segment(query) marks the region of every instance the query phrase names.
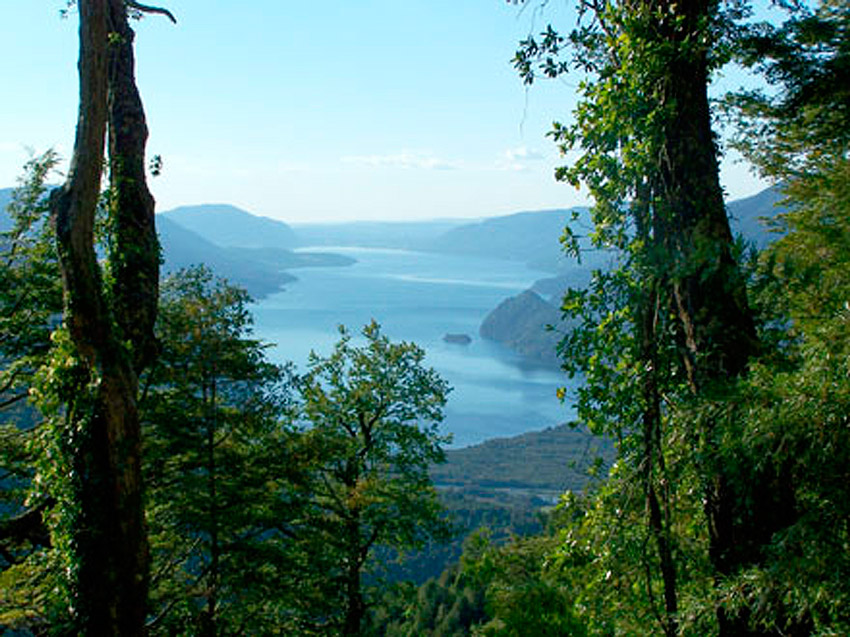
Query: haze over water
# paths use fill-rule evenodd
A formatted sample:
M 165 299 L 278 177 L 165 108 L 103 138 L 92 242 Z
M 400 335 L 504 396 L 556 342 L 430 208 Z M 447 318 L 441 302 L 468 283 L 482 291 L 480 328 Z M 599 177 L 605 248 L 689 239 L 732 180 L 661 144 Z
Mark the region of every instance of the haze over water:
M 567 381 L 564 373 L 528 362 L 500 345 L 480 339 L 477 331 L 483 318 L 504 299 L 520 292 L 548 273 L 530 269 L 520 262 L 397 250 L 362 248 L 305 248 L 311 252 L 324 251 L 353 256 L 358 262 L 350 267 L 308 268 L 293 271 L 299 280 L 288 285 L 284 291 L 265 298 L 253 307 L 257 337 L 277 345 L 269 353 L 276 362 L 292 361 L 302 370 L 311 349 L 326 356 L 339 338 L 338 325 L 345 325 L 353 334 L 374 318 L 380 323 L 385 334 L 393 340 L 413 341 L 427 351 L 426 364 L 436 369 L 454 388 L 449 397 L 443 429 L 454 434 L 453 447 L 466 446 L 489 438 L 510 436 L 551 426 L 572 419 L 572 411 L 556 399 L 555 389 Z M 446 333 L 465 333 L 473 339 L 470 345 L 449 344 L 442 340 Z

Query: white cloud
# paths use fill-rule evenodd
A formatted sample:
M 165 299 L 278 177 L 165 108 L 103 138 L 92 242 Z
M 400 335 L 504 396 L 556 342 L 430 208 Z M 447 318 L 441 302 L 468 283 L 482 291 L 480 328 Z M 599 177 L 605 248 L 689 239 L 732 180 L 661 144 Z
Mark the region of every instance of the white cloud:
M 398 167 L 408 169 L 447 170 L 455 170 L 458 166 L 451 162 L 437 158 L 429 154 L 410 152 L 405 151 L 397 154 L 375 155 L 360 155 L 348 156 L 341 158 L 344 163 L 358 164 L 373 167 Z
M 535 150 L 529 149 L 523 146 L 506 150 L 500 155 L 496 161 L 496 169 L 503 171 L 513 171 L 517 172 L 527 170 L 527 162 L 539 161 L 545 159 L 543 154 Z
M 505 158 L 511 161 L 536 161 L 544 159 L 544 155 L 536 150 L 529 149 L 525 146 L 521 146 L 516 148 L 506 150 L 504 153 Z

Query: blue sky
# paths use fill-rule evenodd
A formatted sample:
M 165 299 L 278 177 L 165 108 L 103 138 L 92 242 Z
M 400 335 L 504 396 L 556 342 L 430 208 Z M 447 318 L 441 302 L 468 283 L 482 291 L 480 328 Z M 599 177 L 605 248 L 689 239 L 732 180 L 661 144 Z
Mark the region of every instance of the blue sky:
M 545 135 L 554 120 L 566 121 L 574 104 L 574 80 L 541 83 L 527 92 L 509 64 L 518 41 L 551 20 L 565 28 L 573 23 L 565 2 L 551 2 L 545 18 L 500 0 L 253 0 L 175 0 L 166 4 L 180 20 L 177 26 L 158 16 L 137 23 L 137 79 L 145 103 L 151 135 L 147 151 L 163 156 L 164 173 L 150 182 L 160 210 L 196 203 L 231 203 L 256 213 L 290 222 L 483 216 L 587 203 L 583 193 L 553 180 L 553 169 L 563 161 Z M 2 0 L 0 19 L 5 26 L 0 45 L 0 75 L 4 80 L 4 98 L 0 104 L 0 187 L 13 185 L 29 152 L 55 148 L 66 158 L 71 155 L 77 106 L 77 18 L 59 19 L 64 0 Z M 763 187 L 743 164 L 724 164 L 724 184 L 732 198 L 754 194 Z

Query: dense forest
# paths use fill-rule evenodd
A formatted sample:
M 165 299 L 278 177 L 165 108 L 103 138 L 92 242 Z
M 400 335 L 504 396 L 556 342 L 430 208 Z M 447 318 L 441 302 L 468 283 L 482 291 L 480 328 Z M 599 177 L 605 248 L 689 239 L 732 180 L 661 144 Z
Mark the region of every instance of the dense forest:
M 168 11 L 123 0 L 76 0 L 80 29 L 80 103 L 74 152 L 63 185 L 54 188 L 58 158 L 52 151 L 30 161 L 6 208 L 10 223 L 0 237 L 0 625 L 7 635 L 644 635 L 793 636 L 850 634 L 850 42 L 848 1 L 775 2 L 777 19 L 766 23 L 746 0 L 581 0 L 577 26 L 553 25 L 520 43 L 513 63 L 523 83 L 574 76 L 580 102 L 568 121 L 555 124 L 550 136 L 569 160 L 555 178 L 590 191 L 592 229 L 579 223 L 550 238 L 578 260 L 602 252 L 610 257 L 584 287 L 568 289 L 559 308 L 569 328 L 554 350 L 565 375 L 582 379 L 573 427 L 597 437 L 579 453 L 560 428 L 512 443 L 495 442 L 448 455 L 439 426 L 450 390 L 414 343 L 393 343 L 374 321 L 354 334 L 342 328 L 332 353 L 312 355 L 303 372 L 268 361 L 265 344 L 253 336 L 248 293 L 198 265 L 159 279 L 160 252 L 148 176 L 161 165 L 146 160 L 147 125 L 135 74 L 132 18 L 175 19 Z M 720 126 L 728 143 L 782 191 L 784 212 L 772 221 L 776 239 L 755 247 L 733 236 L 719 176 Z M 712 79 L 728 63 L 749 70 L 759 87 L 708 99 Z M 582 477 L 557 472 L 560 454 L 587 457 Z M 417 576 L 400 558 L 421 549 Z

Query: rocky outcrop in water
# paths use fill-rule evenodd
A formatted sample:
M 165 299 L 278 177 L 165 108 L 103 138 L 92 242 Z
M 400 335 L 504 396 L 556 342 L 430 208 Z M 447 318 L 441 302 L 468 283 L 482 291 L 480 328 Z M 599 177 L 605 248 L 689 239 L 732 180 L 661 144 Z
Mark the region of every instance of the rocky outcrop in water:
M 556 345 L 560 339 L 559 332 L 547 327 L 560 325 L 560 311 L 531 290 L 527 290 L 516 296 L 508 298 L 487 315 L 482 323 L 479 331 L 482 338 L 498 342 L 527 357 L 551 364 L 557 364 Z

